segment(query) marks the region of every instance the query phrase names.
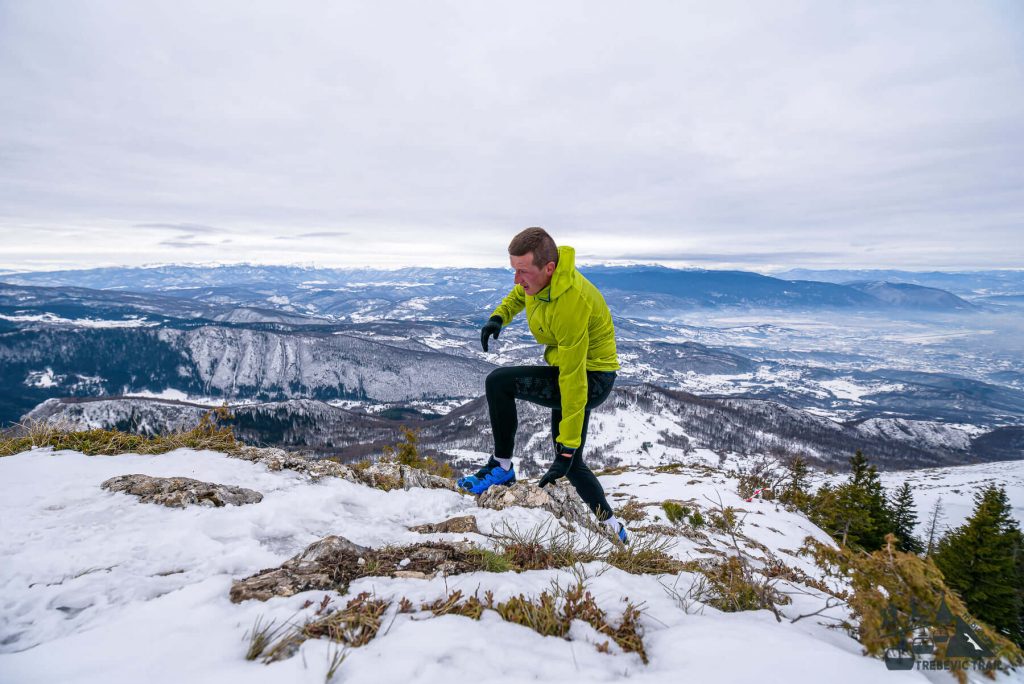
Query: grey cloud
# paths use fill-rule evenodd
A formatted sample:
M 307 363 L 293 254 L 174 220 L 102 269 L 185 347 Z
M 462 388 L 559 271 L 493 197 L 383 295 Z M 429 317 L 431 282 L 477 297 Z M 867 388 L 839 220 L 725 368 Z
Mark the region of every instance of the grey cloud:
M 1024 248 L 1008 249 L 1024 220 L 1024 74 L 1019 67 L 1024 48 L 1019 3 L 829 3 L 789 0 L 779 3 L 653 1 L 628 10 L 610 0 L 573 3 L 327 3 L 298 1 L 294 7 L 256 0 L 182 0 L 172 4 L 98 2 L 4 4 L 0 24 L 0 82 L 7 97 L 0 113 L 5 148 L 18 153 L 0 158 L 0 198 L 5 228 L 117 221 L 140 228 L 196 236 L 239 233 L 238 259 L 310 258 L 300 240 L 344 236 L 321 228 L 343 220 L 361 246 L 394 256 L 394 243 L 408 244 L 411 263 L 423 249 L 446 243 L 452 264 L 528 224 L 597 238 L 628 234 L 644 240 L 638 251 L 656 260 L 691 244 L 698 260 L 759 259 L 757 247 L 772 245 L 776 259 L 883 262 L 985 267 L 1020 265 Z
M 195 223 L 138 223 L 131 226 L 134 228 L 148 230 L 169 230 L 195 235 L 204 234 L 202 235 L 223 233 L 228 232 L 223 229 L 208 225 Z
M 312 238 L 322 238 L 341 237 L 350 235 L 350 232 L 346 231 L 317 231 L 315 232 L 308 232 L 292 235 L 284 235 L 276 236 L 275 239 L 285 241 Z
M 158 244 L 165 247 L 179 248 L 212 247 L 216 246 L 216 243 L 194 239 L 187 237 L 182 238 L 178 238 L 162 240 Z
M 587 255 L 591 257 L 635 261 L 685 261 L 726 263 L 731 262 L 754 263 L 775 263 L 782 262 L 807 263 L 822 259 L 830 259 L 843 256 L 841 252 L 786 251 L 776 252 L 716 253 L 706 253 L 669 250 L 665 252 L 651 253 L 629 253 L 603 257 L 597 254 Z

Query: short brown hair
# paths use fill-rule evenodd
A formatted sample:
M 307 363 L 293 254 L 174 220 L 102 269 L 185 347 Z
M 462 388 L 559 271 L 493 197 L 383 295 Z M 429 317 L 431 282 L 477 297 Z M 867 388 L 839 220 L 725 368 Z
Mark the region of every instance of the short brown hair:
M 514 237 L 509 245 L 508 251 L 511 256 L 523 256 L 528 253 L 533 252 L 533 264 L 539 268 L 543 268 L 548 262 L 558 262 L 558 253 L 556 244 L 549 234 L 541 227 L 530 227 L 520 232 Z

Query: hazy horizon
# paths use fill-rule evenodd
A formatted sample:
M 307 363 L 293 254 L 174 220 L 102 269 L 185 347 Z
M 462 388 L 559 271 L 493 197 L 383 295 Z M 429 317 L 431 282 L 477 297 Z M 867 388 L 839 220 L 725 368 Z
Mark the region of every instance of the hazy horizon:
M 397 266 L 326 266 L 302 263 L 244 262 L 212 262 L 162 262 L 134 265 L 84 266 L 79 268 L 16 270 L 0 268 L 0 276 L 40 273 L 88 271 L 110 269 L 151 269 L 177 267 L 184 268 L 248 267 L 295 268 L 313 270 L 335 270 L 346 271 L 367 270 L 394 271 L 412 268 L 445 269 L 459 268 L 474 269 L 504 269 L 508 264 L 472 265 L 443 264 L 424 266 L 401 265 Z M 679 270 L 744 271 L 774 277 L 792 271 L 837 272 L 887 272 L 965 274 L 995 272 L 1024 272 L 1024 268 L 948 269 L 914 269 L 894 267 L 884 268 L 834 268 L 826 269 L 795 266 L 773 270 L 750 268 L 712 268 L 659 261 L 641 261 L 583 260 L 576 263 L 583 268 L 597 266 L 620 267 L 643 267 L 654 266 Z

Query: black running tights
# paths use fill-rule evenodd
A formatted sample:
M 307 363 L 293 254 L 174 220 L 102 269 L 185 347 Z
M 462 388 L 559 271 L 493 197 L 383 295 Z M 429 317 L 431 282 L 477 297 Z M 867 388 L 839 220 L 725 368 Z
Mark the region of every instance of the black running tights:
M 551 409 L 552 455 L 562 416 L 560 391 L 558 382 L 559 368 L 552 366 L 499 367 L 487 376 L 485 387 L 495 447 L 494 453 L 497 458 L 511 458 L 518 421 L 516 399 L 522 399 Z M 589 508 L 603 521 L 612 515 L 612 511 L 600 482 L 582 459 L 591 409 L 603 403 L 611 392 L 616 376 L 616 372 L 587 371 L 588 390 L 580 443 L 568 472 L 567 477 Z

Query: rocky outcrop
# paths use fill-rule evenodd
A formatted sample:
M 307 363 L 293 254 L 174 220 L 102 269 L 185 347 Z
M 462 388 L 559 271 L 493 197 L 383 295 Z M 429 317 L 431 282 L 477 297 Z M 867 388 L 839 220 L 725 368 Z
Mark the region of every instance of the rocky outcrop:
M 407 490 L 414 487 L 433 489 L 446 489 L 452 491 L 458 491 L 453 480 L 428 473 L 427 471 L 400 464 L 385 462 L 379 462 L 364 468 L 354 468 L 355 474 L 359 481 L 366 485 L 384 490 L 403 489 Z
M 101 484 L 101 488 L 114 492 L 123 492 L 139 497 L 141 502 L 159 504 L 170 507 L 184 507 L 190 505 L 221 507 L 228 505 L 240 505 L 260 502 L 264 496 L 259 492 L 241 487 L 212 483 L 181 477 L 154 477 L 141 474 L 131 474 L 110 478 Z
M 290 452 L 276 448 L 264 448 L 249 446 L 243 446 L 239 452 L 228 455 L 245 460 L 265 465 L 270 471 L 291 470 L 306 474 L 313 480 L 318 480 L 325 477 L 336 477 L 353 482 L 360 483 L 359 479 L 352 468 L 332 460 L 310 458 L 298 453 Z
M 513 506 L 544 509 L 561 518 L 589 526 L 593 523 L 594 517 L 586 508 L 574 489 L 566 480 L 562 479 L 544 488 L 540 488 L 536 484 L 519 481 L 508 487 L 498 486 L 492 487 L 478 497 L 477 502 L 479 506 L 496 510 L 500 510 Z
M 372 549 L 360 546 L 342 537 L 329 536 L 314 543 L 279 567 L 262 571 L 245 579 L 233 581 L 229 598 L 236 603 L 251 599 L 264 601 L 276 596 L 289 596 L 308 590 L 334 590 L 344 593 L 352 580 L 367 576 L 399 577 L 428 579 L 440 574 L 458 574 L 482 569 L 481 556 L 472 552 L 470 545 L 458 543 L 427 542 L 404 547 L 388 547 L 381 549 Z
M 408 529 L 422 533 L 475 533 L 480 534 L 475 517 L 470 515 L 451 518 L 439 523 L 433 523 L 415 526 Z
M 277 471 L 287 469 L 306 474 L 312 479 L 317 480 L 327 477 L 336 477 L 352 482 L 385 490 L 398 489 L 409 489 L 416 487 L 457 491 L 455 484 L 452 480 L 401 464 L 386 462 L 375 463 L 366 467 L 354 467 L 342 464 L 332 460 L 311 458 L 304 455 L 275 448 L 264 448 L 245 446 L 238 453 L 229 455 L 252 462 L 264 464 L 269 470 Z

